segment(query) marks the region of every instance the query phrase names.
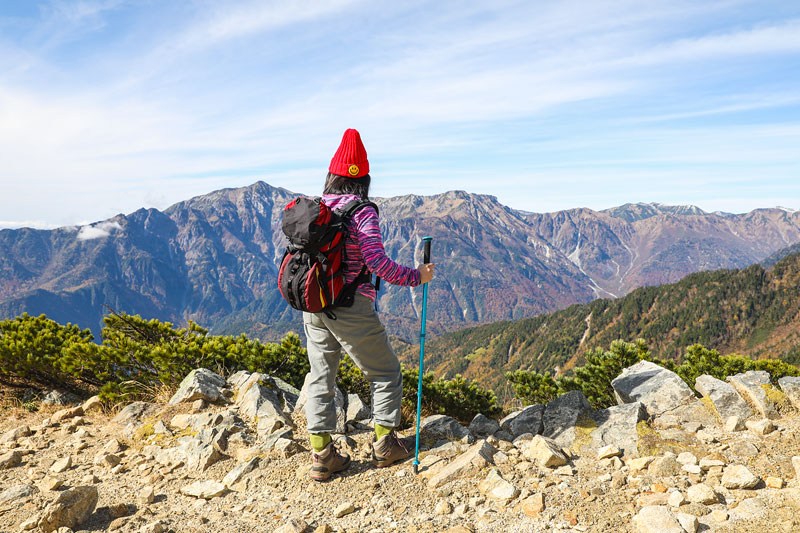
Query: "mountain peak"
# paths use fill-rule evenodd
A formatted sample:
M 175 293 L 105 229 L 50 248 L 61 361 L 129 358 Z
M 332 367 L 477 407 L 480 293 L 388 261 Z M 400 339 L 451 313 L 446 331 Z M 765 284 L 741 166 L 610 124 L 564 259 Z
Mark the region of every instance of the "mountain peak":
M 685 216 L 706 215 L 707 213 L 700 208 L 694 205 L 669 205 L 656 202 L 646 203 L 627 203 L 620 206 L 602 210 L 605 214 L 631 222 L 661 215 L 670 215 Z

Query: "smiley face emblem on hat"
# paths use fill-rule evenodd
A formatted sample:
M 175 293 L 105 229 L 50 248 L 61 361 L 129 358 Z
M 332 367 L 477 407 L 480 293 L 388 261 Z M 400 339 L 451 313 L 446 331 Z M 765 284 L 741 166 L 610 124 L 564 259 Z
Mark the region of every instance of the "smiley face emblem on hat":
M 359 168 L 357 165 L 353 164 L 351 165 L 350 165 L 348 169 L 348 173 L 352 176 L 357 176 L 359 173 Z

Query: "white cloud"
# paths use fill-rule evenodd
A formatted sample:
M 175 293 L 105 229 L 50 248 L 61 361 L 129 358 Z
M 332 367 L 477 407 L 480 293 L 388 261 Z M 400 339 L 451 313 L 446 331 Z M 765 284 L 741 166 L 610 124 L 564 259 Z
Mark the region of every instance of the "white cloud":
M 90 240 L 100 238 L 108 237 L 113 230 L 121 229 L 120 224 L 114 221 L 105 221 L 94 225 L 86 226 L 81 228 L 77 236 L 77 240 Z
M 59 225 L 40 220 L 32 220 L 16 221 L 0 220 L 0 229 L 11 228 L 28 228 L 45 230 L 54 229 L 61 226 Z

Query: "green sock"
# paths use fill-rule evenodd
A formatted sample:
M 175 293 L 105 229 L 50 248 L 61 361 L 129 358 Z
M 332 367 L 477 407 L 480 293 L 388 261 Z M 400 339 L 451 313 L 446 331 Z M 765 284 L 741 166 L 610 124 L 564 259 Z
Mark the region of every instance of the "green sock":
M 321 452 L 331 441 L 331 437 L 329 433 L 323 433 L 321 434 L 310 434 L 310 440 L 312 448 L 317 452 Z
M 384 436 L 389 434 L 394 428 L 392 427 L 384 426 L 376 423 L 374 427 L 375 432 L 376 436 L 376 440 L 381 438 Z

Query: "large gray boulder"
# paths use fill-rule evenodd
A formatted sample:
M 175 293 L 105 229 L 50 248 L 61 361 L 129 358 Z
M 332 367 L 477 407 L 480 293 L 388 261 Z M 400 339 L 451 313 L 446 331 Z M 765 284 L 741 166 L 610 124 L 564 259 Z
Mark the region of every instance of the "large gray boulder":
M 498 421 L 487 417 L 481 413 L 477 413 L 469 425 L 469 431 L 476 436 L 484 436 L 492 435 L 500 429 L 500 425 Z
M 595 412 L 592 417 L 597 427 L 590 432 L 586 447 L 595 452 L 604 446 L 613 445 L 617 447 L 628 457 L 638 455 L 639 434 L 637 425 L 641 421 L 646 419 L 647 415 L 644 405 L 638 402 L 609 407 Z
M 243 417 L 252 421 L 262 418 L 272 416 L 283 420 L 288 426 L 291 422 L 284 412 L 282 402 L 278 394 L 273 390 L 257 382 L 250 384 L 244 392 L 239 394 L 236 398 L 236 403 L 239 407 L 239 414 Z
M 591 421 L 592 409 L 582 392 L 576 390 L 570 391 L 548 403 L 545 407 L 542 420 L 543 426 L 542 435 L 553 440 L 560 446 L 564 448 L 570 448 L 580 432 L 579 425 L 581 421 Z
M 765 418 L 776 419 L 780 416 L 776 405 L 772 398 L 767 394 L 767 391 L 780 393 L 772 386 L 769 374 L 765 371 L 750 371 L 727 377 L 727 380 L 745 400 L 755 407 L 759 414 Z
M 722 421 L 726 420 L 731 416 L 736 416 L 743 420 L 749 418 L 753 413 L 745 400 L 736 391 L 733 386 L 709 375 L 700 375 L 695 382 L 695 389 L 712 403 Z
M 545 406 L 537 404 L 526 406 L 521 410 L 510 413 L 500 421 L 500 425 L 501 429 L 509 433 L 515 438 L 525 433 L 536 435 L 542 433 Z
M 78 486 L 60 493 L 54 502 L 46 507 L 38 523 L 39 528 L 45 533 L 49 533 L 63 527 L 75 529 L 87 520 L 94 510 L 98 500 L 98 491 L 96 486 Z
M 226 385 L 226 380 L 221 376 L 205 368 L 198 368 L 190 372 L 182 381 L 177 392 L 172 397 L 169 402 L 170 406 L 185 402 L 192 402 L 201 399 L 213 404 L 223 398 L 222 390 Z
M 800 410 L 800 377 L 788 376 L 778 379 L 778 384 L 783 392 L 788 398 L 791 403 L 796 409 Z
M 446 415 L 431 415 L 420 420 L 420 439 L 430 443 L 442 440 L 460 440 L 470 435 L 469 430 L 461 425 L 456 419 Z
M 656 416 L 678 407 L 695 399 L 694 394 L 687 384 L 675 373 L 648 361 L 642 361 L 623 370 L 621 374 L 613 380 L 611 384 L 614 390 L 619 403 L 642 402 L 649 415 Z
M 51 390 L 42 400 L 42 404 L 54 406 L 64 406 L 75 405 L 81 403 L 81 399 L 73 393 L 55 390 Z

